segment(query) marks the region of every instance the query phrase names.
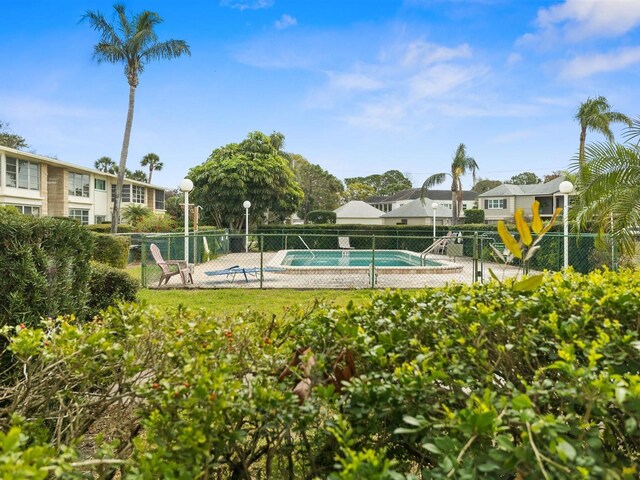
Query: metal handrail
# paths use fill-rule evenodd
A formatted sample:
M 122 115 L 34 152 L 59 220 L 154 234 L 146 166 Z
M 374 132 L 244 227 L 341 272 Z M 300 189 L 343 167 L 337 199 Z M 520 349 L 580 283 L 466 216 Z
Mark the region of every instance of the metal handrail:
M 306 243 L 303 239 L 302 236 L 299 235 L 298 237 L 309 252 L 311 253 L 313 259 L 314 257 L 315 259 L 315 254 L 313 252 Z

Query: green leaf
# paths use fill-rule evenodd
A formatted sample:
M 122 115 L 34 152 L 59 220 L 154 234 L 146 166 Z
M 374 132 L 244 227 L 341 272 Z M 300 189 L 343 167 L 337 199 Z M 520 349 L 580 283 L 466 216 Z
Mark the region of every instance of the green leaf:
M 513 286 L 513 290 L 519 292 L 531 291 L 539 288 L 542 283 L 544 278 L 543 273 L 538 275 L 534 275 L 517 282 Z
M 408 415 L 404 415 L 403 418 L 403 420 L 404 422 L 410 424 L 408 425 L 413 425 L 419 427 L 422 425 L 422 422 L 418 419 L 414 417 Z
M 533 408 L 533 404 L 529 397 L 525 394 L 520 394 L 512 399 L 512 405 L 514 409 L 519 411 L 524 409 Z
M 442 454 L 442 452 L 435 444 L 431 443 L 425 443 L 421 445 L 424 448 L 428 451 L 437 455 Z
M 571 461 L 575 459 L 576 454 L 576 450 L 571 444 L 564 440 L 561 440 L 556 447 L 556 450 L 563 461 L 567 459 Z
M 637 420 L 633 417 L 629 417 L 625 422 L 625 428 L 627 432 L 627 433 L 632 434 L 637 430 Z

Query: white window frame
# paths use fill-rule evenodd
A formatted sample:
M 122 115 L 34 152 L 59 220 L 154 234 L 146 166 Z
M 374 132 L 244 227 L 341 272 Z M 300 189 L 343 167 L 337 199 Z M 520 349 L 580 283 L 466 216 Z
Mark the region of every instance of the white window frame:
M 485 209 L 488 210 L 503 210 L 507 208 L 507 199 L 485 199 Z
M 40 164 L 8 156 L 6 158 L 6 164 L 5 183 L 7 187 L 39 191 L 40 175 Z M 26 184 L 21 184 L 22 182 L 26 177 Z M 26 171 L 26 176 L 20 174 Z M 14 182 L 9 182 L 11 177 Z M 13 171 L 9 171 L 12 166 Z
M 69 183 L 68 188 L 68 195 L 78 197 L 85 198 L 89 198 L 90 194 L 90 177 L 88 174 L 76 172 L 68 172 L 68 179 Z
M 74 208 L 70 208 L 68 217 L 74 219 L 79 220 L 82 225 L 89 225 L 89 210 L 87 209 Z

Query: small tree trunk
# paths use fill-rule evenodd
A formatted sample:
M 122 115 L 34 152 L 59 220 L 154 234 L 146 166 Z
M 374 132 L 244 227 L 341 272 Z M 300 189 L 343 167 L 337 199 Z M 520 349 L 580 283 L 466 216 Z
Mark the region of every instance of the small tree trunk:
M 579 178 L 582 179 L 582 175 L 585 165 L 585 151 L 586 133 L 587 129 L 586 125 L 582 126 L 580 135 L 579 154 Z
M 457 208 L 457 191 L 455 186 L 453 187 L 452 188 L 452 225 L 457 225 L 458 221 Z
M 136 87 L 134 85 L 130 85 L 129 98 L 129 102 L 126 122 L 117 177 L 115 196 L 114 207 L 112 218 L 111 233 L 116 234 L 120 216 L 121 204 L 121 198 L 127 159 L 134 112 L 135 96 L 135 91 Z

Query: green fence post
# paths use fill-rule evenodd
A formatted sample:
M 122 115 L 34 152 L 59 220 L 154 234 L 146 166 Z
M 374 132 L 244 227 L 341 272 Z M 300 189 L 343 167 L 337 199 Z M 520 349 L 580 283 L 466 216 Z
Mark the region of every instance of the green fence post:
M 264 248 L 263 244 L 264 242 L 264 238 L 263 234 L 259 234 L 260 255 L 260 287 L 262 290 L 263 286 L 264 270 L 263 268 L 264 260 Z
M 478 232 L 474 232 L 473 241 L 473 252 L 472 256 L 473 260 L 472 262 L 473 268 L 472 279 L 472 283 L 475 283 L 478 279 L 479 275 L 478 266 Z
M 145 236 L 143 233 L 141 236 L 141 282 L 143 287 L 145 288 L 147 287 L 146 268 L 146 253 Z
M 372 262 L 369 271 L 371 286 L 372 289 L 376 288 L 375 287 L 375 278 L 376 274 L 375 261 L 375 248 L 376 238 L 374 234 L 372 237 Z

